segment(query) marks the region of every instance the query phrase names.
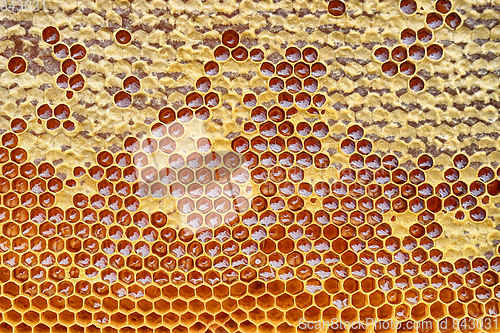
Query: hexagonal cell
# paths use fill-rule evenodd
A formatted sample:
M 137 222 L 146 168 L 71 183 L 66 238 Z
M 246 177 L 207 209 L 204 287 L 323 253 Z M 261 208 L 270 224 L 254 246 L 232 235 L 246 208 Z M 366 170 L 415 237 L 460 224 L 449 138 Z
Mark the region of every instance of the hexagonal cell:
M 413 14 L 417 9 L 417 5 L 415 1 L 413 0 L 404 0 L 400 2 L 400 9 L 404 14 L 409 15 Z
M 144 317 L 142 314 L 135 312 L 133 312 L 129 314 L 127 320 L 128 325 L 135 327 L 140 326 L 144 324 Z
M 76 321 L 80 323 L 83 323 L 89 325 L 92 321 L 92 314 L 89 312 L 84 310 L 77 313 L 76 314 Z
M 328 7 L 328 13 L 335 17 L 339 17 L 343 15 L 345 13 L 346 9 L 346 7 L 343 1 L 337 0 L 333 0 L 329 2 Z
M 449 27 L 454 30 L 455 30 L 459 27 L 462 22 L 461 16 L 454 12 L 447 15 L 445 21 L 448 26 Z
M 465 310 L 464 305 L 458 302 L 454 302 L 448 306 L 448 311 L 451 316 L 458 319 L 463 317 L 465 314 Z
M 427 13 L 426 22 L 428 27 L 432 29 L 436 29 L 440 27 L 443 23 L 443 19 L 441 15 L 438 13 L 429 13 L 428 15 Z
M 34 327 L 33 328 L 33 332 L 36 333 L 46 333 L 50 332 L 50 327 L 42 323 L 40 323 Z M 54 332 L 56 328 L 60 326 L 55 325 L 53 329 Z
M 173 313 L 168 313 L 163 316 L 163 322 L 169 326 L 171 327 L 176 325 L 179 323 L 179 319 L 180 319 L 178 315 Z
M 14 332 L 19 333 L 30 333 L 32 332 L 32 328 L 26 324 L 24 323 L 20 323 L 14 328 Z

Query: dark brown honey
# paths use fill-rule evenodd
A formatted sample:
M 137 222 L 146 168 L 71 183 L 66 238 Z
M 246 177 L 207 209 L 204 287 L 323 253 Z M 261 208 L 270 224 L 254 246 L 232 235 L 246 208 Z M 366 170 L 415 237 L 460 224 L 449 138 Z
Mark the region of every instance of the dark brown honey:
M 25 61 L 22 57 L 16 56 L 15 56 L 11 58 L 10 57 L 7 68 L 8 66 L 9 71 L 15 74 L 19 74 L 23 73 L 27 70 L 27 66 L 26 59 Z
M 121 30 L 117 31 L 115 37 L 118 43 L 122 45 L 126 45 L 126 44 L 130 43 L 130 42 L 132 38 L 130 32 L 126 31 L 128 30 Z
M 333 0 L 329 2 L 328 7 L 328 12 L 335 17 L 337 17 L 341 16 L 345 13 L 346 9 L 346 6 L 343 1 L 337 0 Z

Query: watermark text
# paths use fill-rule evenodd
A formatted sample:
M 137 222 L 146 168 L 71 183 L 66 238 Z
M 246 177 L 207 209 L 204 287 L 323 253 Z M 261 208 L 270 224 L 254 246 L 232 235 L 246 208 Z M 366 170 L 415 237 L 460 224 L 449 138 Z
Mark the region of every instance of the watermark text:
M 469 318 L 463 319 L 443 320 L 436 322 L 432 320 L 416 321 L 404 321 L 390 320 L 384 321 L 368 318 L 363 321 L 342 321 L 334 318 L 329 321 L 308 321 L 304 318 L 300 318 L 298 329 L 319 329 L 326 330 L 330 328 L 334 330 L 341 329 L 364 329 L 371 326 L 378 330 L 386 330 L 390 329 L 407 330 L 420 329 L 425 331 L 438 329 L 442 330 L 455 329 L 466 329 L 495 330 L 499 328 L 499 319 L 486 317 L 481 319 L 475 319 Z

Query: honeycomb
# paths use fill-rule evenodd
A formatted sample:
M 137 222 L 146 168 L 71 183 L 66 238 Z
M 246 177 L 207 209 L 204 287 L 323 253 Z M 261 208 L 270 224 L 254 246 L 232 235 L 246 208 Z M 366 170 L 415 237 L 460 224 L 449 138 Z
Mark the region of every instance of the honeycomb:
M 58 2 L 46 0 L 37 12 L 15 3 L 0 4 L 0 89 L 2 93 L 0 127 L 0 332 L 33 333 L 298 332 L 498 332 L 500 240 L 499 94 L 499 1 L 442 0 L 220 1 L 98 1 Z

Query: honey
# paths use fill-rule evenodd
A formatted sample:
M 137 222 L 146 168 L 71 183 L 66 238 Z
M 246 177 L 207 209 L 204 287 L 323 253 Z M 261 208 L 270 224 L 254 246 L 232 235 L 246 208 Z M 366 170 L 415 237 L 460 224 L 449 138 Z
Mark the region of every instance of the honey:
M 121 29 L 122 30 L 117 31 L 115 37 L 117 42 L 122 45 L 125 45 L 131 42 L 132 37 L 129 31 Z
M 19 74 L 24 73 L 27 69 L 27 63 L 22 57 L 16 56 L 9 59 L 8 66 L 7 66 L 9 71 L 15 74 Z
M 335 0 L 326 3 L 295 4 L 286 10 L 282 2 L 245 4 L 234 10 L 232 2 L 198 5 L 173 3 L 153 8 L 151 4 L 117 3 L 111 8 L 85 3 L 59 11 L 62 17 L 39 18 L 33 27 L 4 11 L 5 21 L 23 29 L 8 29 L 12 40 L 4 40 L 4 89 L 10 93 L 5 98 L 0 153 L 0 332 L 17 332 L 303 332 L 301 322 L 344 321 L 327 332 L 391 332 L 368 322 L 402 321 L 401 332 L 452 332 L 457 321 L 461 331 L 479 332 L 472 326 L 498 317 L 500 259 L 495 224 L 500 184 L 495 141 L 497 99 L 493 68 L 491 9 L 445 0 L 425 4 L 413 0 L 373 3 Z M 368 323 L 365 328 L 345 327 L 354 320 Z M 419 322 L 429 323 L 426 329 L 413 327 Z M 72 17 L 84 14 L 89 23 Z

